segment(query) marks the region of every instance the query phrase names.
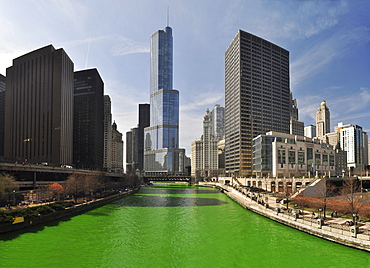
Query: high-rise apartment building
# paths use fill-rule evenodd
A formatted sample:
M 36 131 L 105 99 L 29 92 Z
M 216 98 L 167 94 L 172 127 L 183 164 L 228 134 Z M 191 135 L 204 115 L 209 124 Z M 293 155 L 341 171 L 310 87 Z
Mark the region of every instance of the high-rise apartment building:
M 112 121 L 111 104 L 111 100 L 109 95 L 104 95 L 104 148 L 103 167 L 106 171 L 110 172 L 112 167 Z
M 103 166 L 104 150 L 104 101 L 103 97 L 104 93 L 104 83 L 97 69 L 82 70 L 74 73 L 74 99 L 73 150 L 74 165 L 78 168 L 84 168 L 102 170 Z
M 111 151 L 112 155 L 111 157 L 112 161 L 111 164 L 112 172 L 117 173 L 122 173 L 124 172 L 123 165 L 123 146 L 122 133 L 118 131 L 117 126 L 118 125 L 114 122 L 112 126 L 112 147 Z
M 212 134 L 211 119 L 211 115 L 209 109 L 207 109 L 203 121 L 203 134 L 201 138 L 192 142 L 192 165 L 192 176 L 196 178 L 202 177 L 204 178 L 216 176 L 218 173 L 218 141 Z
M 294 100 L 291 92 L 290 94 L 290 134 L 294 135 L 303 136 L 304 136 L 304 123 L 300 121 L 299 122 L 298 114 L 298 110 L 297 101 L 295 98 Z
M 341 149 L 347 152 L 347 166 L 349 170 L 358 174 L 362 173 L 365 170 L 367 154 L 366 143 L 368 139 L 366 132 L 364 132 L 361 126 L 349 124 L 345 126 L 343 123 L 339 123 L 336 129 L 340 134 L 339 140 Z
M 147 175 L 160 176 L 170 174 L 183 174 L 184 170 L 184 163 L 185 149 L 179 149 L 179 91 L 173 88 L 173 44 L 172 29 L 168 26 L 163 30 L 159 30 L 151 36 L 150 71 L 150 126 L 144 129 L 145 140 L 144 147 L 144 169 Z
M 290 129 L 290 107 L 289 62 L 289 51 L 261 38 L 241 30 L 239 30 L 225 52 L 225 131 L 226 135 L 225 162 L 226 173 L 230 175 L 243 176 L 252 174 L 253 161 L 252 154 L 252 141 L 254 137 L 269 131 L 273 131 L 285 133 L 289 133 Z
M 4 75 L 0 74 L 0 157 L 1 159 L 4 155 L 4 128 L 5 110 L 5 94 L 6 80 Z
M 225 108 L 221 106 L 218 104 L 216 104 L 212 110 L 211 113 L 211 126 L 212 134 L 215 138 L 215 139 L 219 140 L 223 139 L 225 134 L 224 121 L 224 114 Z
M 74 64 L 63 49 L 55 49 L 51 44 L 17 58 L 13 60 L 13 65 L 7 69 L 6 76 L 5 121 L 5 140 L 4 157 L 18 161 L 36 163 L 46 162 L 55 165 L 72 165 L 73 155 L 73 92 Z
M 316 116 L 316 137 L 320 139 L 324 139 L 326 133 L 330 133 L 330 112 L 327 106 L 326 105 L 326 101 L 322 101 L 324 102 L 321 102 L 320 106 L 317 111 Z

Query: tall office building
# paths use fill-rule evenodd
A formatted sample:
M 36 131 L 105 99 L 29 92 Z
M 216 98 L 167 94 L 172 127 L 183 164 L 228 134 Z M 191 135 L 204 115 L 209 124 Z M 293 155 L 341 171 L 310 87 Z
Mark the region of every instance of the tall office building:
M 209 109 L 207 109 L 203 121 L 203 134 L 201 138 L 192 142 L 192 165 L 192 176 L 196 178 L 202 177 L 204 178 L 216 176 L 218 175 L 218 141 L 212 134 L 212 127 L 211 115 Z
M 123 146 L 122 133 L 118 131 L 117 126 L 118 125 L 114 122 L 112 126 L 112 147 L 111 151 L 112 155 L 111 160 L 112 158 L 112 165 L 111 163 L 112 168 L 112 172 L 118 173 L 122 173 L 124 172 L 123 165 Z
M 316 137 L 320 139 L 324 139 L 325 135 L 325 134 L 330 133 L 330 112 L 327 106 L 326 105 L 326 101 L 322 101 L 324 102 L 321 102 L 320 106 L 317 111 L 316 116 Z
M 132 130 L 126 132 L 126 173 L 129 174 L 133 174 L 135 173 L 134 152 L 133 147 L 134 142 L 134 138 L 133 129 L 130 129 Z
M 4 155 L 4 129 L 5 109 L 5 89 L 6 83 L 5 85 L 6 80 L 4 75 L 0 74 L 0 157 L 1 159 Z
M 73 155 L 73 92 L 74 64 L 63 49 L 55 49 L 51 44 L 17 58 L 13 60 L 13 65 L 7 69 L 6 76 L 5 121 L 5 146 L 4 157 L 19 161 L 26 161 L 32 163 L 46 162 L 55 165 L 72 165 Z
M 216 104 L 212 110 L 211 113 L 211 128 L 212 132 L 211 134 L 218 140 L 224 139 L 223 138 L 225 134 L 224 121 L 224 114 L 225 108 L 221 106 L 218 104 Z
M 172 29 L 167 25 L 164 30 L 159 30 L 151 36 L 150 71 L 150 126 L 144 129 L 145 140 L 144 147 L 144 169 L 147 175 L 160 176 L 169 174 L 172 175 L 183 174 L 184 170 L 184 163 L 185 149 L 179 149 L 179 91 L 173 88 L 173 44 Z
M 144 129 L 150 125 L 150 104 L 139 104 L 139 122 L 137 127 L 132 129 L 126 133 L 126 173 L 133 174 L 138 170 L 142 171 L 144 167 Z
M 254 137 L 269 131 L 273 131 L 285 133 L 289 133 L 290 127 L 290 96 L 289 73 L 289 51 L 261 38 L 246 32 L 239 30 L 225 52 L 225 131 L 226 135 L 225 146 L 225 165 L 226 173 L 230 175 L 242 176 L 251 175 L 253 166 L 252 149 L 252 141 Z
M 294 135 L 303 136 L 304 136 L 304 123 L 298 120 L 298 110 L 297 101 L 295 98 L 294 100 L 291 92 L 290 94 L 290 134 Z
M 104 95 L 104 148 L 103 167 L 106 171 L 110 172 L 112 167 L 112 121 L 111 104 L 111 100 L 109 95 Z
M 103 98 L 104 92 L 104 83 L 97 69 L 91 69 L 78 71 L 74 73 L 74 100 L 73 149 L 74 153 L 73 158 L 74 165 L 78 168 L 84 168 L 102 170 L 103 166 L 104 150 L 104 102 Z
M 150 126 L 150 104 L 145 103 L 147 104 L 139 104 L 139 117 L 137 145 L 138 151 L 137 170 L 138 168 L 141 172 L 144 168 L 144 130 L 145 128 Z

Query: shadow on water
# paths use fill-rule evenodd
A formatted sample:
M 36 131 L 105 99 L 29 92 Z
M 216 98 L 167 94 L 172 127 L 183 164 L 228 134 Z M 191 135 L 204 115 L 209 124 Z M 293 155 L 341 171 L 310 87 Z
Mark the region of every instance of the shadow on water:
M 44 230 L 46 226 L 47 227 L 53 227 L 58 226 L 61 222 L 65 222 L 70 220 L 73 217 L 65 217 L 63 218 L 47 222 L 42 224 L 38 224 L 34 226 L 30 226 L 23 229 L 21 229 L 13 231 L 6 233 L 0 234 L 0 241 L 6 241 L 14 239 L 26 233 L 37 233 Z
M 144 194 L 160 194 L 164 193 L 169 194 L 217 194 L 218 192 L 213 190 L 199 189 L 201 190 L 195 189 L 189 189 L 183 188 L 179 189 L 168 187 L 164 188 L 164 187 L 155 188 L 149 187 L 145 188 L 141 188 L 139 192 L 139 193 Z
M 163 196 L 149 196 L 137 194 L 134 196 L 122 199 L 118 202 L 116 202 L 117 205 L 127 207 L 181 207 L 204 206 L 216 206 L 225 204 L 229 203 L 218 199 L 212 198 L 197 198 L 185 197 Z

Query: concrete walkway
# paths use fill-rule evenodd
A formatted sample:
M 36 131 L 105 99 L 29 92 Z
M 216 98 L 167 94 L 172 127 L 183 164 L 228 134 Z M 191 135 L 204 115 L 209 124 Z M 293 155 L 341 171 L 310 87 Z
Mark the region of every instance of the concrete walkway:
M 199 186 L 215 187 L 220 189 L 231 198 L 245 208 L 276 221 L 291 227 L 319 237 L 341 244 L 370 252 L 370 223 L 359 222 L 359 229 L 345 224 L 349 219 L 337 218 L 328 218 L 324 221 L 320 221 L 316 214 L 313 219 L 311 212 L 305 211 L 301 214 L 297 214 L 298 210 L 290 208 L 286 211 L 286 206 L 276 202 L 276 198 L 266 195 L 255 193 L 243 193 L 232 187 L 218 183 L 208 183 L 200 182 Z

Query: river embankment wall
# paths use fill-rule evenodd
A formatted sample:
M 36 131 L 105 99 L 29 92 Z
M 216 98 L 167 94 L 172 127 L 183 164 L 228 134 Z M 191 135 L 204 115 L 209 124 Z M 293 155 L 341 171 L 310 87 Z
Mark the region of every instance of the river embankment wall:
M 106 197 L 85 203 L 75 205 L 64 210 L 60 211 L 56 211 L 46 215 L 41 215 L 36 218 L 29 219 L 25 219 L 24 222 L 13 224 L 0 225 L 0 233 L 5 233 L 26 228 L 33 226 L 44 224 L 48 222 L 78 215 L 99 207 L 105 205 L 114 201 L 135 193 L 140 189 L 138 188 L 136 189 L 127 191 Z
M 278 212 L 278 211 L 249 200 L 245 195 L 234 188 L 222 185 L 204 185 L 202 186 L 216 187 L 242 206 L 247 209 L 270 219 L 285 225 L 318 237 L 347 246 L 370 252 L 370 236 L 361 234 L 354 230 L 355 227 L 350 229 L 350 231 L 331 227 L 326 225 L 319 219 L 308 220 L 301 217 L 297 214 L 289 214 Z

